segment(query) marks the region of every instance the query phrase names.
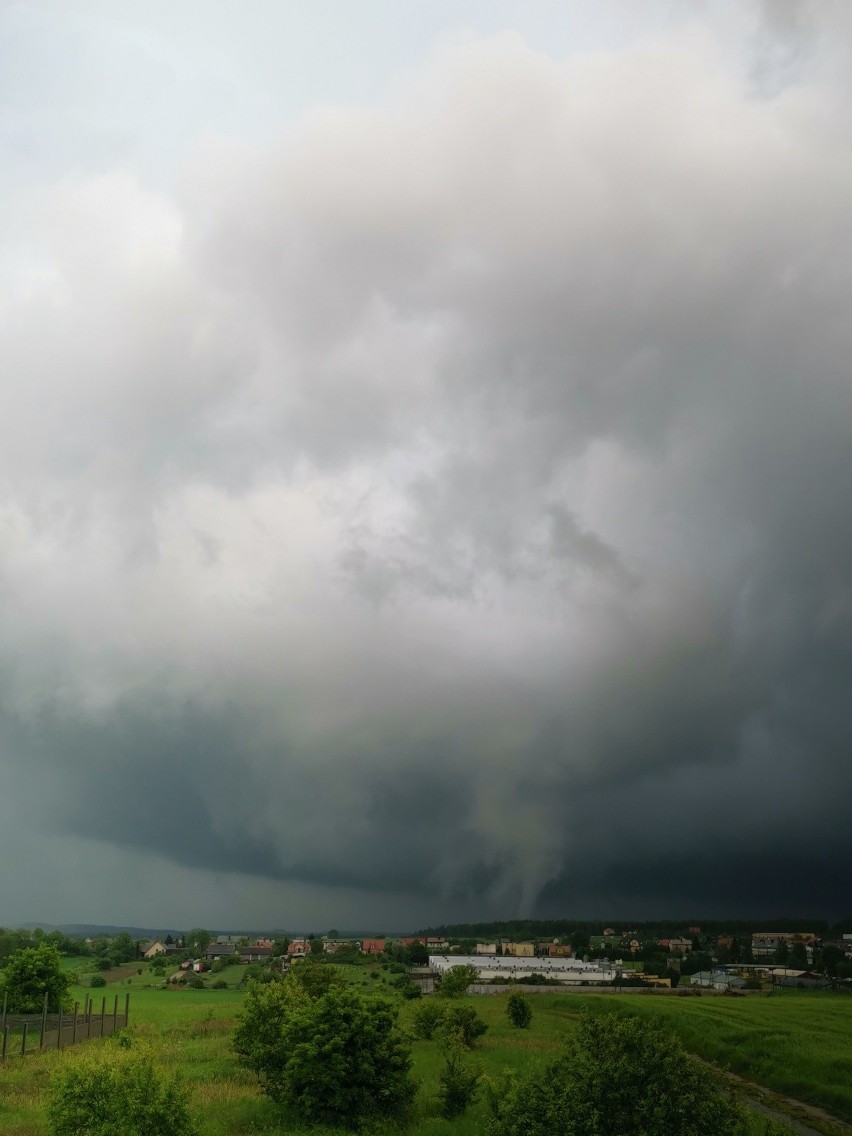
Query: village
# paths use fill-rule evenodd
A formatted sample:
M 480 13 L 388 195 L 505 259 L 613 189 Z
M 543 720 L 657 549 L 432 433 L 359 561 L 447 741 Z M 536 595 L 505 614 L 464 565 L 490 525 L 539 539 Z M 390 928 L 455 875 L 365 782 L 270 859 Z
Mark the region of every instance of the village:
M 780 988 L 821 989 L 852 984 L 852 933 L 823 938 L 812 932 L 756 932 L 744 939 L 731 935 L 706 936 L 698 925 L 690 925 L 680 935 L 667 938 L 638 938 L 636 932 L 604 928 L 600 935 L 576 936 L 578 943 L 556 939 L 454 941 L 442 936 L 418 935 L 397 937 L 345 938 L 334 936 L 270 937 L 221 934 L 213 937 L 196 953 L 188 948 L 193 936 L 154 939 L 138 944 L 139 957 L 174 967 L 166 982 L 185 983 L 192 975 L 216 974 L 228 966 L 245 964 L 285 971 L 307 957 L 345 962 L 390 960 L 407 965 L 422 993 L 431 993 L 448 971 L 457 966 L 470 966 L 479 976 L 470 993 L 491 992 L 515 983 L 535 988 L 579 986 L 588 990 L 633 987 L 662 991 L 739 993 L 771 986 Z

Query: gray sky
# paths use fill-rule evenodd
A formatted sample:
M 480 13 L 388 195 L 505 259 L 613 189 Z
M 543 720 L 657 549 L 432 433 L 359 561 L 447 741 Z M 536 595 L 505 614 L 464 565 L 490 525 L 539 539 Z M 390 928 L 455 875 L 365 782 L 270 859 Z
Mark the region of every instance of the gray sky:
M 852 329 L 851 19 L 841 0 L 752 4 L 494 2 L 146 3 L 0 3 L 0 858 L 0 924 L 26 920 L 396 929 L 455 919 L 541 915 L 848 913 L 852 636 Z

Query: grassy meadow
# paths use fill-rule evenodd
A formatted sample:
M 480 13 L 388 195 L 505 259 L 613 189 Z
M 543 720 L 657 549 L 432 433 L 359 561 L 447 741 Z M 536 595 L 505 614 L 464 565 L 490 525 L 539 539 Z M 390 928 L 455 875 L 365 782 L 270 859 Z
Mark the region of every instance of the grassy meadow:
M 543 995 L 533 997 L 533 1021 L 529 1031 L 513 1030 L 505 1016 L 506 995 L 468 999 L 490 1027 L 468 1060 L 495 1081 L 510 1067 L 523 1074 L 540 1068 L 555 1056 L 567 1031 L 573 1030 L 584 1006 L 593 1012 L 660 1014 L 679 1035 L 687 1048 L 766 1085 L 832 1109 L 836 1114 L 852 1120 L 852 1002 L 840 996 L 792 992 L 780 996 L 733 999 L 707 997 L 699 999 L 622 996 Z M 144 963 L 141 973 L 107 972 L 107 988 L 75 987 L 74 996 L 82 1003 L 86 993 L 107 994 L 108 1006 L 117 992 L 122 1005 L 126 991 L 131 993 L 130 1046 L 150 1055 L 164 1071 L 180 1070 L 190 1094 L 193 1111 L 205 1136 L 295 1136 L 324 1130 L 300 1128 L 259 1092 L 253 1077 L 238 1066 L 229 1042 L 244 993 L 236 986 L 245 968 L 231 966 L 214 978 L 228 982 L 227 990 L 163 989 Z M 44 1136 L 47 1132 L 45 1105 L 50 1076 L 60 1063 L 89 1059 L 100 1047 L 120 1044 L 115 1040 L 85 1042 L 72 1050 L 10 1059 L 0 1069 L 0 1131 L 6 1136 Z M 421 1082 L 407 1136 L 473 1136 L 484 1131 L 488 1106 L 481 1100 L 464 1116 L 451 1122 L 440 1118 L 436 1094 L 443 1060 L 443 1046 L 438 1040 L 414 1042 L 415 1076 Z M 350 980 L 391 995 L 384 972 L 371 979 L 372 968 L 340 967 Z M 404 1028 L 416 1003 L 400 1001 L 400 1021 Z M 768 1122 L 755 1115 L 752 1136 L 765 1136 Z M 771 1127 L 776 1136 L 785 1129 Z

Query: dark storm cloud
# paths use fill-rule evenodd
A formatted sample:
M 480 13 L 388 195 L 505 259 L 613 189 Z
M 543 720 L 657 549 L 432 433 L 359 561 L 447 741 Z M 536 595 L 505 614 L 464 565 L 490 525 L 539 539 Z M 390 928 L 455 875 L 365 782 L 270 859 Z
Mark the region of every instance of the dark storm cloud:
M 461 902 L 476 911 L 728 910 L 839 909 L 850 851 L 842 805 L 852 791 L 847 704 L 852 674 L 852 386 L 848 379 L 852 175 L 844 151 L 850 116 L 824 78 L 817 33 L 794 86 L 765 98 L 728 73 L 704 40 L 661 36 L 651 46 L 553 63 L 511 36 L 469 46 L 434 64 L 417 91 L 378 111 L 321 110 L 263 149 L 210 140 L 194 154 L 174 203 L 113 175 L 57 190 L 42 230 L 50 271 L 6 300 L 1 333 L 12 380 L 3 392 L 0 596 L 3 759 L 21 804 L 50 829 L 116 848 L 156 851 L 176 865 L 351 892 L 380 919 L 405 895 L 422 912 Z

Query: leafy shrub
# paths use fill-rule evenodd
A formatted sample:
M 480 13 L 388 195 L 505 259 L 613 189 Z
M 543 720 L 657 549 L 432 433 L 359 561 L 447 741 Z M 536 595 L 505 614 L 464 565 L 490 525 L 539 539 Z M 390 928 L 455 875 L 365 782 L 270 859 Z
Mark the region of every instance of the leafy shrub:
M 515 1028 L 524 1029 L 529 1027 L 532 1017 L 532 1009 L 529 999 L 521 993 L 513 993 L 508 1000 L 506 1008 L 507 1016 Z
M 67 1005 L 68 995 L 72 980 L 70 975 L 62 970 L 60 953 L 54 945 L 43 943 L 39 946 L 22 948 L 9 958 L 4 969 L 0 970 L 0 1005 L 7 997 L 7 1007 L 10 1012 L 23 1013 L 39 1013 L 43 1008 L 46 993 L 48 998 L 48 1011 L 55 1012 Z
M 319 997 L 334 988 L 341 988 L 347 984 L 337 971 L 322 960 L 315 960 L 308 958 L 290 972 L 289 980 L 298 984 L 312 998 Z
M 464 1113 L 467 1107 L 477 1100 L 481 1079 L 481 1073 L 464 1065 L 461 1052 L 457 1047 L 451 1047 L 446 1054 L 444 1066 L 439 1076 L 439 1085 L 438 1096 L 441 1106 L 441 1115 L 447 1119 L 452 1119 Z
M 446 1007 L 440 1003 L 426 999 L 415 1008 L 412 1015 L 412 1028 L 416 1037 L 423 1040 L 430 1040 L 443 1023 L 446 1011 Z
M 748 1122 L 730 1087 L 715 1071 L 699 1064 L 685 1053 L 677 1039 L 655 1023 L 603 1014 L 595 1017 L 583 1015 L 579 1029 L 567 1038 L 565 1054 L 543 1072 L 523 1082 L 510 1075 L 491 1097 L 493 1113 L 488 1136 L 584 1136 L 591 1132 L 604 1136 L 641 1136 L 667 1132 L 685 1136 L 747 1136 Z
M 409 981 L 409 983 L 402 989 L 403 997 L 408 1000 L 414 1000 L 422 998 L 422 990 L 420 986 L 413 982 Z
M 318 997 L 312 997 L 301 983 L 289 975 L 284 981 L 266 986 L 250 985 L 234 1038 L 234 1046 L 242 1063 L 254 1071 L 264 1091 L 274 1100 L 285 1105 L 307 1123 L 349 1124 L 357 1126 L 368 1120 L 401 1115 L 408 1109 L 416 1088 L 409 1075 L 412 1061 L 409 1042 L 396 1025 L 397 1010 L 389 1002 L 362 994 L 349 986 L 332 986 Z
M 193 989 L 204 989 L 205 985 L 203 980 L 200 975 L 196 974 L 188 982 L 188 986 Z
M 443 974 L 438 992 L 442 997 L 457 997 L 465 994 L 469 986 L 480 978 L 478 968 L 470 964 L 453 966 Z
M 215 990 L 220 990 L 227 989 L 228 985 L 226 981 L 222 979 L 218 979 L 213 983 L 211 988 Z
M 471 1049 L 475 1047 L 477 1038 L 484 1034 L 488 1028 L 487 1024 L 480 1018 L 472 1006 L 453 1006 L 446 1011 L 443 1024 L 443 1031 L 449 1040 L 455 1041 L 466 1048 Z
M 167 1133 L 171 1136 L 195 1136 L 196 1129 L 190 1117 L 186 1095 L 176 1078 L 162 1080 L 149 1061 L 115 1049 L 106 1059 L 87 1059 L 58 1069 L 50 1083 L 48 1113 L 51 1136 L 150 1136 L 155 1133 Z
M 90 983 L 90 987 L 106 987 L 106 981 L 104 977 L 100 974 L 96 974 L 91 978 Z

